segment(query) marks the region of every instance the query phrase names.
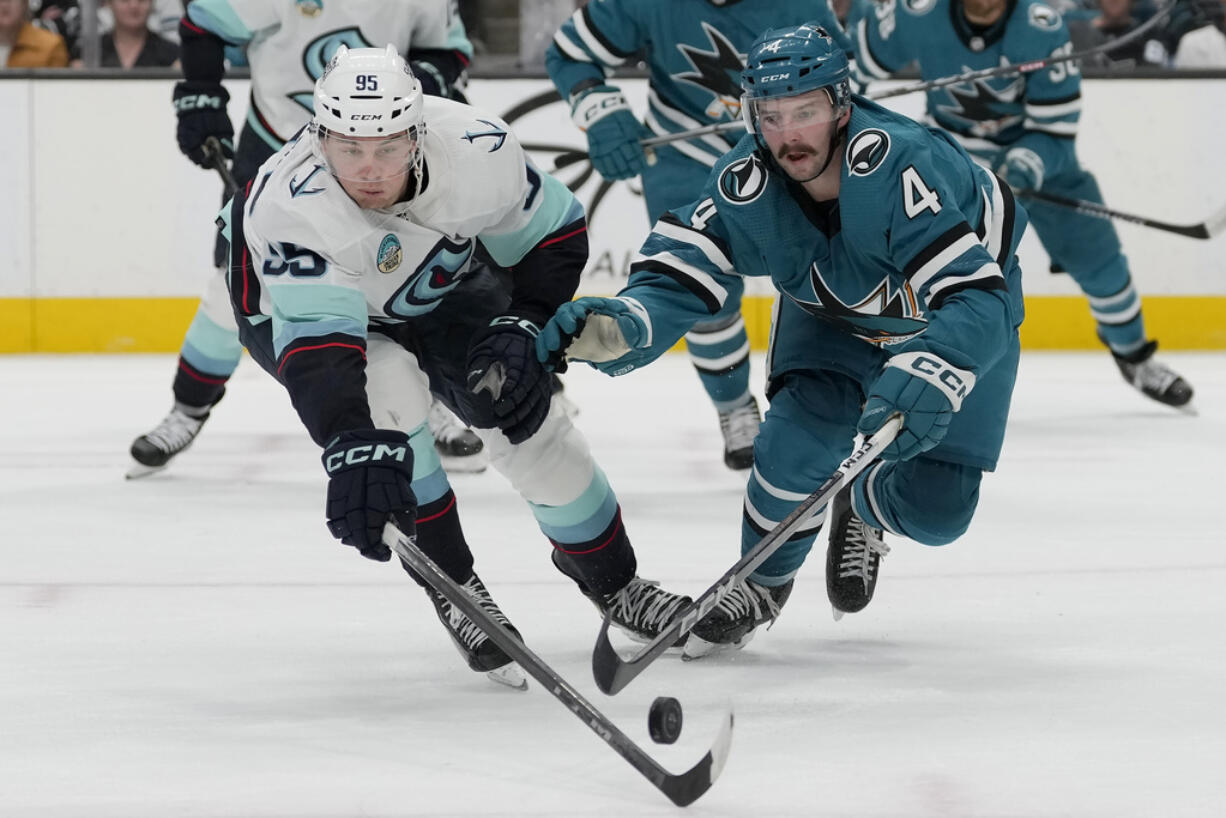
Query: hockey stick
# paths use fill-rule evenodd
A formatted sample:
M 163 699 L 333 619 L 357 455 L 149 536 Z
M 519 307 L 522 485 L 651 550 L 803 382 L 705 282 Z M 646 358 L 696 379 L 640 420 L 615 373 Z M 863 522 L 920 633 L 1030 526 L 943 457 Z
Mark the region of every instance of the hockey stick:
M 239 187 L 234 178 L 223 154 L 219 140 L 214 136 L 209 136 L 204 142 L 202 148 L 210 165 L 218 174 L 222 180 L 225 196 L 230 199 L 237 193 Z
M 1167 0 L 1166 4 L 1160 8 L 1146 21 L 1132 30 L 1112 40 L 1078 52 L 1063 54 L 1054 54 L 1045 58 L 1014 64 L 1007 64 L 991 68 L 969 71 L 962 74 L 912 84 L 869 95 L 870 99 L 877 100 L 910 94 L 993 77 L 1014 74 L 1029 74 L 1058 64 L 1080 60 L 1090 56 L 1112 50 L 1141 36 L 1167 17 L 1174 7 L 1176 0 Z
M 1003 65 L 916 83 L 865 95 L 870 100 L 880 100 L 998 76 L 1032 73 L 1059 64 L 1078 60 L 1114 49 L 1139 37 L 1162 21 L 1174 7 L 1175 0 L 1167 0 L 1167 4 L 1155 12 L 1153 16 L 1136 28 L 1108 42 L 1078 52 L 1060 55 L 1054 54 L 1045 58 L 1021 63 Z M 679 132 L 655 136 L 638 141 L 643 148 L 746 128 L 742 120 L 731 120 Z M 554 171 L 584 160 L 589 155 L 581 150 L 559 154 L 555 159 Z
M 846 458 L 834 473 L 814 492 L 805 499 L 709 588 L 696 598 L 653 640 L 629 658 L 622 658 L 611 645 L 608 636 L 611 619 L 606 616 L 593 651 L 593 673 L 598 689 L 612 696 L 621 690 L 651 663 L 686 634 L 739 583 L 743 581 L 812 517 L 811 512 L 824 506 L 847 484 L 878 457 L 881 452 L 893 441 L 902 427 L 902 416 L 895 414 L 874 434 Z
M 417 546 L 414 537 L 408 537 L 390 520 L 383 530 L 383 541 L 433 588 L 470 619 L 529 674 L 655 786 L 677 806 L 687 806 L 699 798 L 709 789 L 721 772 L 730 748 L 733 719 L 732 712 L 727 713 L 714 744 L 698 763 L 682 774 L 673 774 L 667 771 L 586 700 L 568 683 L 500 623 L 494 620 L 482 609 Z
M 1200 224 L 1180 225 L 1114 210 L 1104 205 L 1084 200 L 1070 198 L 1034 190 L 1018 190 L 1014 193 L 1019 197 L 1047 203 L 1067 208 L 1091 216 L 1103 219 L 1116 219 L 1196 239 L 1210 239 L 1226 230 L 1226 204 Z

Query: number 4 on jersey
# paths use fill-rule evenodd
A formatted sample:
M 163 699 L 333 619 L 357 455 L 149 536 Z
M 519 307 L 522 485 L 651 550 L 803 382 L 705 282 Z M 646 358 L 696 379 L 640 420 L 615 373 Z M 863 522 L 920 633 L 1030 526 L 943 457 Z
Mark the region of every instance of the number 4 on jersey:
M 901 174 L 904 211 L 909 219 L 913 219 L 925 211 L 931 211 L 934 215 L 941 210 L 940 198 L 938 194 L 927 186 L 914 166 L 908 166 Z

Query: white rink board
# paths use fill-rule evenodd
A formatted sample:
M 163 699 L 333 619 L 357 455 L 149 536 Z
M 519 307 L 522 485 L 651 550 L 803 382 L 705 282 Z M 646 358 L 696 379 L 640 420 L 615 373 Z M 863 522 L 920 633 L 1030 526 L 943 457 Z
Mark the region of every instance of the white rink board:
M 28 127 L 0 128 L 0 184 L 0 297 L 197 296 L 208 273 L 220 185 L 214 174 L 198 169 L 177 153 L 169 81 L 83 80 L 48 81 L 0 80 L 0 104 Z M 1220 80 L 1085 81 L 1085 110 L 1078 152 L 1098 176 L 1109 206 L 1174 222 L 1198 222 L 1226 200 L 1226 158 L 1218 143 L 1226 128 L 1226 84 Z M 1140 289 L 1148 294 L 1226 294 L 1220 241 L 1197 241 L 1117 222 Z M 647 228 L 642 202 L 631 184 L 617 183 L 595 213 L 591 229 L 592 259 L 582 290 L 593 293 L 615 291 Z M 513 125 L 521 141 L 581 149 L 585 144 L 559 101 L 517 119 Z M 546 80 L 475 80 L 469 92 L 474 105 L 502 116 L 524 100 L 551 90 Z M 1028 294 L 1077 294 L 1068 277 L 1043 275 L 1048 260 L 1031 234 L 1022 247 Z M 247 82 L 230 82 L 233 120 L 240 125 L 246 113 Z M 622 82 L 637 109 L 645 106 L 645 80 Z M 917 114 L 923 98 L 914 95 L 889 102 L 906 113 Z M 591 178 L 578 193 L 588 205 L 598 182 Z M 551 169 L 552 156 L 537 154 L 538 165 Z M 571 180 L 583 167 L 578 166 L 558 175 Z

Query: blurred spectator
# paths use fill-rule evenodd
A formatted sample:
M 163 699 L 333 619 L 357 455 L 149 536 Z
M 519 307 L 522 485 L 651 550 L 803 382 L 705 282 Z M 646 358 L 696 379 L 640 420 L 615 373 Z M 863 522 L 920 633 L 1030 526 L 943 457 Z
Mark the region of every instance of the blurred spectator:
M 47 31 L 57 34 L 63 38 L 70 56 L 75 51 L 81 30 L 81 16 L 78 0 L 28 0 L 32 11 L 34 25 Z
M 1074 52 L 1097 47 L 1128 34 L 1140 24 L 1134 12 L 1134 0 L 1099 0 L 1099 13 L 1087 18 L 1070 18 L 1067 22 Z M 1142 36 L 1087 58 L 1085 64 L 1101 66 L 1162 66 L 1168 62 L 1169 51 L 1156 32 L 1153 36 Z
M 113 18 L 113 28 L 101 36 L 99 68 L 165 67 L 178 65 L 178 46 L 150 30 L 149 23 L 153 8 L 153 0 L 109 0 L 108 4 Z M 71 66 L 80 68 L 83 64 L 78 51 L 74 56 Z
M 1226 0 L 1203 0 L 1202 2 L 1190 3 L 1200 15 L 1199 19 L 1192 17 L 1192 26 L 1199 21 L 1200 25 L 1189 29 L 1180 37 L 1174 54 L 1173 65 L 1177 68 L 1219 68 L 1226 67 Z
M 0 0 L 0 67 L 15 68 L 32 68 L 65 67 L 69 64 L 66 44 L 60 35 L 39 29 L 30 21 L 30 9 L 27 0 Z

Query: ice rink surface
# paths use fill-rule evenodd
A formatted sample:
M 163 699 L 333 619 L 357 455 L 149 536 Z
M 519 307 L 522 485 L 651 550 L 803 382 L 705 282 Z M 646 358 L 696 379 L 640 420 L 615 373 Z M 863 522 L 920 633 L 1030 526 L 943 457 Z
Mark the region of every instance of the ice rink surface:
M 166 472 L 142 481 L 124 481 L 130 439 L 155 424 L 169 406 L 173 356 L 0 357 L 0 815 L 6 818 L 428 816 L 659 816 L 683 814 L 537 684 L 526 694 L 498 687 L 465 668 L 424 595 L 397 567 L 368 562 L 331 539 L 323 525 L 324 476 L 315 450 L 276 384 L 246 360 L 198 442 Z M 549 548 L 520 499 L 493 472 L 453 480 L 479 572 L 532 649 L 665 766 L 677 772 L 695 763 L 713 739 L 723 707 L 733 706 L 737 720 L 728 765 L 712 789 L 684 813 L 699 816 L 863 816 L 867 818 L 1152 818 L 1226 815 L 1226 570 L 1221 463 L 1226 446 L 1226 354 L 1166 354 L 1197 388 L 1195 418 L 1152 404 L 1124 385 L 1106 354 L 1027 354 L 1023 359 L 1003 461 L 984 483 L 978 515 L 965 538 L 940 549 L 892 539 L 875 602 L 863 613 L 832 621 L 823 583 L 823 534 L 778 622 L 739 654 L 687 664 L 668 654 L 616 697 L 600 695 L 591 679 L 590 652 L 599 622 L 593 607 L 548 563 Z M 620 497 L 643 575 L 681 592 L 699 593 L 736 560 L 743 476 L 722 467 L 715 416 L 684 356 L 673 356 L 616 382 L 585 369 L 567 377 L 582 427 Z M 647 735 L 647 705 L 660 694 L 676 695 L 685 707 L 685 731 L 673 746 L 653 745 Z

